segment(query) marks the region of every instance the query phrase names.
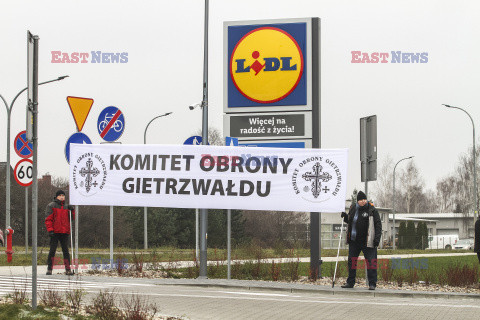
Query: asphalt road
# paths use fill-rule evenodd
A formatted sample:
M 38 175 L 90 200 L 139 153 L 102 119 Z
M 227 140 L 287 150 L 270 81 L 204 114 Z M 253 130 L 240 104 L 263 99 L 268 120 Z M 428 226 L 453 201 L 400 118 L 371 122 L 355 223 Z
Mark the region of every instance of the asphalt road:
M 163 283 L 155 279 L 139 279 L 111 278 L 83 276 L 79 278 L 56 275 L 48 277 L 43 275 L 38 278 L 38 290 L 57 290 L 62 292 L 74 288 L 82 288 L 88 293 L 87 301 L 100 291 L 106 289 L 115 291 L 119 297 L 126 295 L 138 294 L 157 304 L 162 315 L 182 316 L 187 319 L 382 319 L 480 319 L 480 304 L 478 299 L 450 299 L 440 296 L 435 299 L 427 298 L 375 297 L 366 292 L 340 291 L 334 295 L 325 293 L 297 290 L 291 292 L 280 287 L 263 288 L 235 287 L 218 287 L 210 285 L 178 285 L 173 281 L 169 284 Z M 16 289 L 31 292 L 31 279 L 27 276 L 0 276 L 0 294 L 4 295 Z

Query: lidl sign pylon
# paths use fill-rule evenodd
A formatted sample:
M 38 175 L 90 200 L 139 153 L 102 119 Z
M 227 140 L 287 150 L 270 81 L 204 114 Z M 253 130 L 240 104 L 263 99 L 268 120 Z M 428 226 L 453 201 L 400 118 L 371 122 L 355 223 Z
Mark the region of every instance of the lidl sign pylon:
M 94 100 L 89 98 L 85 98 L 68 96 L 67 101 L 79 132 L 82 130 L 89 113 L 94 102 Z

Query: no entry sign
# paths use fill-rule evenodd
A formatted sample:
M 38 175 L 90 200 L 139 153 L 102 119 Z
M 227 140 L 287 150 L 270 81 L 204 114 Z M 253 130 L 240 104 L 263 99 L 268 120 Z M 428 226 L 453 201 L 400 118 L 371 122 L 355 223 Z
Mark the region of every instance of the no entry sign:
M 21 159 L 16 165 L 14 170 L 15 176 L 15 181 L 22 186 L 26 187 L 31 185 L 33 180 L 33 161 L 29 159 Z
M 103 109 L 99 116 L 97 124 L 97 128 L 100 135 L 105 141 L 109 142 L 113 142 L 119 139 L 123 133 L 125 126 L 125 119 L 123 114 L 120 109 L 114 106 L 110 106 L 104 109 Z
M 33 154 L 33 147 L 32 143 L 27 141 L 26 134 L 26 130 L 22 131 L 15 137 L 14 142 L 14 147 L 15 151 L 19 157 L 24 158 L 30 158 Z

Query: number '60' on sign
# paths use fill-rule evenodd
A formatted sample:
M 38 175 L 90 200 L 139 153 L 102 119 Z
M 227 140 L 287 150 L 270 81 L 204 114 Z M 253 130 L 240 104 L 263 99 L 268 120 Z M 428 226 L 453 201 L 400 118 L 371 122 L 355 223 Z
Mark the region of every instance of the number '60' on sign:
M 33 180 L 33 161 L 29 159 L 24 159 L 19 161 L 16 165 L 14 170 L 15 176 L 15 181 L 22 186 L 26 187 L 31 185 Z

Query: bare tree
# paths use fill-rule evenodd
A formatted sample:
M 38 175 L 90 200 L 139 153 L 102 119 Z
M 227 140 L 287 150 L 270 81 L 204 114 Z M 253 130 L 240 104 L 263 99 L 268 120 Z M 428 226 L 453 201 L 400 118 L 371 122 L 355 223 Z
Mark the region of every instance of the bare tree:
M 209 127 L 208 132 L 208 141 L 210 145 L 224 145 L 224 141 L 223 136 L 219 129 L 218 129 L 214 127 Z M 198 129 L 194 134 L 195 135 L 202 136 L 202 129 Z
M 392 181 L 393 177 L 393 161 L 391 157 L 387 155 L 383 162 L 377 175 L 377 179 L 374 185 L 372 193 L 375 200 L 376 206 L 381 207 L 387 207 L 392 206 L 392 191 L 393 185 Z

